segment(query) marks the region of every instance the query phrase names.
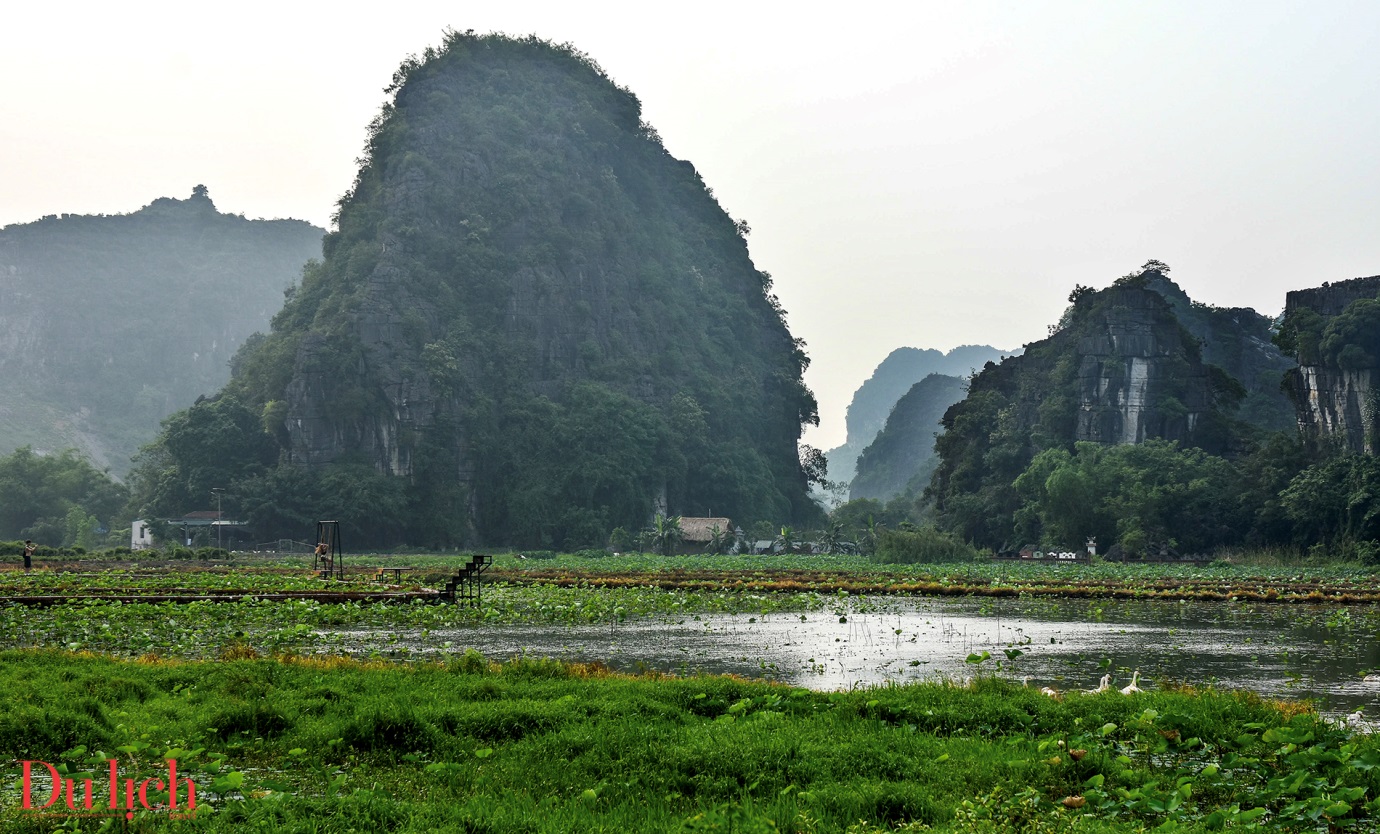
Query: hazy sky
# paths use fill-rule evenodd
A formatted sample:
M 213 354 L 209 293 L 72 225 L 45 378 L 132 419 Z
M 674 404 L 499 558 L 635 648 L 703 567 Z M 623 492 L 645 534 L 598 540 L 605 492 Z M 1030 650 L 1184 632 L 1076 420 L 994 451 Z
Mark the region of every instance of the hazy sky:
M 11 4 L 0 37 L 0 226 L 56 213 L 123 213 L 205 182 L 220 209 L 253 217 L 300 217 L 324 226 L 351 179 L 371 119 L 400 60 L 440 41 L 444 27 L 536 35 L 577 45 L 638 96 L 672 154 L 693 162 L 731 216 L 749 220 L 752 256 L 774 279 L 794 333 L 807 340 L 823 423 L 806 440 L 827 449 L 843 440 L 843 413 L 852 392 L 892 348 L 988 343 L 1005 348 L 1042 338 L 1076 282 L 1101 287 L 1152 257 L 1171 264 L 1174 278 L 1197 300 L 1278 313 L 1286 290 L 1380 272 L 1380 2 L 1076 2 L 849 4 L 651 3 L 396 2 L 371 6 L 282 2 L 158 3 L 136 2 Z

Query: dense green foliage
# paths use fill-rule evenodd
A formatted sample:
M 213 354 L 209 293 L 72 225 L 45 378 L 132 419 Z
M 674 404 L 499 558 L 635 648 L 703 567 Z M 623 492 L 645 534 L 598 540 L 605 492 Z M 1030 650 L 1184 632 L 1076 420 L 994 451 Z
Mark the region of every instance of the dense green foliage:
M 1319 342 L 1319 354 L 1323 365 L 1349 370 L 1380 367 L 1380 299 L 1360 299 L 1349 304 L 1343 312 L 1328 321 Z
M 249 335 L 265 327 L 309 258 L 320 258 L 322 230 L 295 220 L 254 220 L 218 212 L 203 186 L 185 200 L 160 198 L 135 213 L 109 216 L 66 215 L 0 228 L 0 348 L 0 389 L 5 392 L 4 408 L 0 408 L 0 454 L 25 445 L 49 453 L 76 446 L 99 466 L 122 476 L 137 449 L 156 435 L 160 419 L 224 384 L 229 377 L 228 361 Z
M 1168 822 L 1190 832 L 1260 821 L 1277 830 L 1316 830 L 1316 819 L 1368 821 L 1374 814 L 1378 753 L 1372 740 L 1249 696 L 1213 693 L 1073 694 L 1061 701 L 989 676 L 968 687 L 928 684 L 829 694 L 720 677 L 626 678 L 530 658 L 494 665 L 472 651 L 441 664 L 401 666 L 301 659 L 134 663 L 48 652 L 8 652 L 0 657 L 0 752 L 7 760 L 44 760 L 100 780 L 111 757 L 126 777 L 152 777 L 169 757 L 199 786 L 197 815 L 171 823 L 159 812 L 141 810 L 125 828 L 132 831 L 714 831 L 871 832 L 935 829 L 978 832 L 1137 831 Z M 7 803 L 0 815 L 5 831 L 44 832 L 61 820 L 36 818 Z M 7 785 L 18 780 L 18 767 L 3 768 Z
M 1337 316 L 1325 316 L 1309 306 L 1300 305 L 1289 311 L 1281 322 L 1275 341 L 1285 351 L 1297 357 L 1299 364 L 1325 367 L 1338 370 L 1356 370 L 1380 367 L 1380 300 L 1373 298 L 1359 298 L 1349 303 Z
M 109 529 L 121 523 L 119 514 L 127 500 L 127 490 L 91 465 L 74 450 L 55 455 L 39 456 L 26 446 L 0 459 L 0 539 L 29 539 L 46 546 L 78 546 L 89 549 L 105 538 L 95 532 L 102 527 Z
M 1235 543 L 1243 526 L 1235 516 L 1240 488 L 1237 469 L 1226 460 L 1195 449 L 1182 449 L 1174 442 L 1152 440 L 1136 445 L 1105 446 L 1088 442 L 1076 443 L 1074 453 L 1052 448 L 1039 454 L 1013 484 L 1023 503 L 1016 516 L 1016 535 L 1027 542 L 1054 545 L 1080 544 L 1091 536 L 1106 548 L 1118 543 L 1128 553 L 1143 553 L 1152 543 L 1162 543 L 1194 553 L 1208 552 L 1222 544 Z
M 401 508 L 390 530 L 373 530 L 370 540 L 442 545 L 475 542 L 573 548 L 605 543 L 611 529 L 644 527 L 663 493 L 669 511 L 692 516 L 716 512 L 741 522 L 817 521 L 820 513 L 806 493 L 810 477 L 796 448 L 803 423 L 817 422 L 815 400 L 801 380 L 808 358 L 788 331 L 769 276 L 753 267 L 746 245 L 747 226 L 724 213 L 691 165 L 668 156 L 631 93 L 614 85 L 586 56 L 541 41 L 451 33 L 444 48 L 405 63 L 394 79 L 393 98 L 372 126 L 366 158 L 325 242 L 325 260 L 309 270 L 266 336 L 241 352 L 227 394 L 254 412 L 281 455 L 277 471 L 242 473 L 224 486 L 258 505 L 288 508 L 276 520 L 260 514 L 263 537 L 287 532 L 312 503 L 287 500 L 305 482 L 326 480 L 342 466 L 371 467 L 394 481 Z M 192 483 L 194 463 L 166 442 L 181 429 L 172 423 L 157 456 L 170 455 L 178 482 Z M 154 498 L 149 506 L 161 514 L 173 511 L 172 501 Z M 329 518 L 355 511 L 342 505 Z
M 935 467 L 934 438 L 941 428 L 941 419 L 949 407 L 962 399 L 965 393 L 965 381 L 957 377 L 931 374 L 915 384 L 897 401 L 882 429 L 857 459 L 857 471 L 850 488 L 850 499 L 871 498 L 886 501 L 905 493 L 919 494 L 928 484 Z
M 289 465 L 280 465 L 277 445 L 263 427 L 260 417 L 231 394 L 211 400 L 202 400 L 165 420 L 159 440 L 145 448 L 135 460 L 129 511 L 135 518 L 176 518 L 188 511 L 218 506 L 211 490 L 225 489 L 219 504 L 226 517 L 246 522 L 262 537 L 304 538 L 313 534 L 316 520 L 328 518 L 339 520 L 352 549 L 396 543 L 408 518 L 405 483 L 382 474 L 368 464 L 352 459 L 341 460 L 323 471 L 311 472 Z
M 874 556 L 881 563 L 921 564 L 936 564 L 977 561 L 987 555 L 952 535 L 938 530 L 930 526 L 922 526 L 917 528 L 890 530 L 884 530 L 879 534 Z
M 1380 562 L 1380 461 L 1373 455 L 1351 454 L 1334 454 L 1302 471 L 1280 492 L 1279 501 L 1283 512 L 1293 524 L 1297 541 L 1356 556 L 1368 562 Z

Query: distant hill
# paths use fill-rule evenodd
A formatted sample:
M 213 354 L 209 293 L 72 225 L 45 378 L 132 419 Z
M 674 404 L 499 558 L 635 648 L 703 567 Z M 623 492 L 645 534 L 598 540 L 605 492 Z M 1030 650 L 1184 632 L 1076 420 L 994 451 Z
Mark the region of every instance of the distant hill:
M 1071 296 L 1072 303 L 1050 337 L 1026 346 L 1025 354 L 984 370 L 972 379 L 967 395 L 943 416 L 944 430 L 936 446 L 940 459 L 931 487 L 942 525 L 968 540 L 992 547 L 1014 547 L 1033 539 L 1028 497 L 1020 495 L 1016 481 L 1039 454 L 1049 449 L 1072 454 L 1081 442 L 1109 447 L 1138 445 L 1161 440 L 1196 449 L 1213 458 L 1236 459 L 1246 454 L 1270 432 L 1292 426 L 1292 408 L 1279 389 L 1286 369 L 1293 365 L 1270 340 L 1270 320 L 1248 308 L 1218 308 L 1193 302 L 1167 277 L 1168 267 L 1153 260 L 1103 291 L 1079 286 Z M 1190 540 L 1200 543 L 1231 538 L 1228 532 L 1219 531 Z
M 938 350 L 901 347 L 891 352 L 854 394 L 847 411 L 846 423 L 847 429 L 846 443 L 827 452 L 828 476 L 831 481 L 849 482 L 854 478 L 857 459 L 883 428 L 889 415 L 899 399 L 917 383 L 931 374 L 967 378 L 973 371 L 980 370 L 988 361 L 996 361 L 1013 353 L 988 346 L 967 345 L 954 348 L 947 353 Z
M 189 495 L 136 489 L 136 500 L 173 508 L 191 499 L 222 440 L 199 428 L 222 418 L 254 430 L 237 448 L 260 449 L 260 426 L 269 430 L 279 454 L 244 457 L 226 497 L 263 534 L 301 529 L 305 518 L 340 518 L 350 541 L 448 546 L 463 543 L 575 548 L 605 544 L 614 528 L 641 529 L 656 513 L 730 517 L 737 523 L 811 524 L 820 518 L 798 444 L 803 424 L 817 422 L 815 399 L 803 382 L 804 346 L 788 330 L 769 275 L 755 268 L 747 247 L 748 225 L 726 215 L 691 163 L 671 157 L 642 115 L 636 95 L 615 85 L 587 56 L 537 39 L 450 33 L 444 48 L 405 63 L 395 76 L 394 97 L 371 130 L 370 146 L 323 254 L 216 403 L 193 409 L 166 437 L 169 461 Z
M 230 376 L 229 361 L 248 336 L 265 328 L 309 258 L 320 258 L 323 230 L 298 220 L 253 220 L 218 212 L 204 187 L 198 186 L 187 200 L 160 198 L 134 213 L 108 216 L 61 215 L 0 229 L 0 401 L 0 455 L 26 444 L 41 452 L 76 447 L 96 465 L 123 476 L 139 446 L 156 437 L 161 419 L 219 388 Z
M 886 501 L 909 491 L 920 492 L 927 486 L 935 465 L 935 435 L 942 430 L 941 420 L 946 410 L 964 397 L 966 379 L 953 376 L 931 374 L 913 386 L 896 403 L 884 427 L 859 457 L 849 495 L 850 499 L 869 498 Z

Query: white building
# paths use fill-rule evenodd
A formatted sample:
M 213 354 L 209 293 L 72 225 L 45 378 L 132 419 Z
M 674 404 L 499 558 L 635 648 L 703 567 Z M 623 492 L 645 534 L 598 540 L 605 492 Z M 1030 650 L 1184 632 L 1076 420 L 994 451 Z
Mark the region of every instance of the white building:
M 147 522 L 143 520 L 134 520 L 131 524 L 131 540 L 130 549 L 136 551 L 151 548 L 154 546 L 152 535 Z

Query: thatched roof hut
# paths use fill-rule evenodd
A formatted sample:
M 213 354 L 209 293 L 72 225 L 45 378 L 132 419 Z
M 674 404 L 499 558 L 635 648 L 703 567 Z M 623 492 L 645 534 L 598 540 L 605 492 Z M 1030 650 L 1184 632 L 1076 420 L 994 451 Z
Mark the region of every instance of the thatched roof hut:
M 680 521 L 683 541 L 694 544 L 705 544 L 710 541 L 713 529 L 717 527 L 721 536 L 733 536 L 734 528 L 730 519 L 725 517 L 682 517 Z

